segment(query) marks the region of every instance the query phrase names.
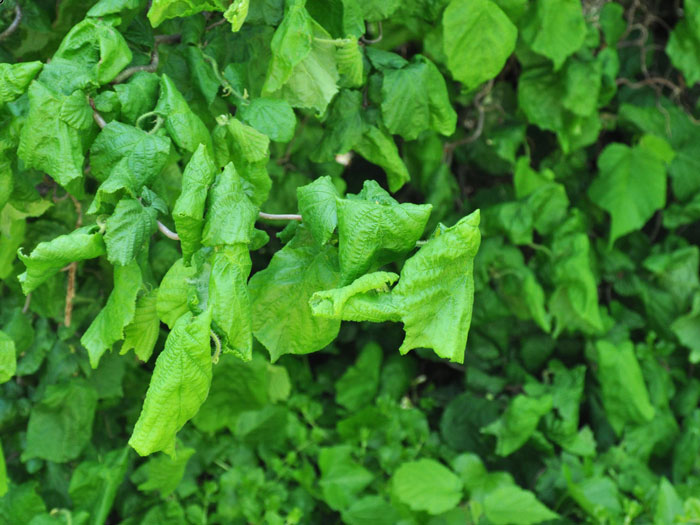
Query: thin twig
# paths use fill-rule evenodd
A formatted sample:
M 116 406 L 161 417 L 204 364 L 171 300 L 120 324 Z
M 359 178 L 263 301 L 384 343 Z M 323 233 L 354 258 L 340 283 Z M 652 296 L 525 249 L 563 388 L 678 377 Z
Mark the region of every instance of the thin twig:
M 0 35 L 0 41 L 3 41 L 10 37 L 18 28 L 23 16 L 20 6 L 17 3 L 15 6 L 15 17 L 12 22 Z
M 152 50 L 150 63 L 146 65 L 134 66 L 124 69 L 120 74 L 116 76 L 112 82 L 112 84 L 117 84 L 122 83 L 138 72 L 148 72 L 152 73 L 157 71 L 159 63 L 158 45 L 156 44 Z
M 93 118 L 97 125 L 102 129 L 107 125 L 106 121 L 104 119 L 96 109 L 94 101 L 92 98 L 89 98 L 89 103 L 93 110 Z
M 178 43 L 181 39 L 181 34 L 174 34 L 172 35 L 156 35 L 154 38 L 155 44 L 156 46 L 162 43 L 170 44 L 174 43 Z
M 259 212 L 258 216 L 262 219 L 273 220 L 289 220 L 302 221 L 302 216 L 298 214 L 272 214 L 263 212 Z
M 25 301 L 22 309 L 22 313 L 25 314 L 28 312 L 31 303 L 31 299 L 32 295 L 31 292 L 26 296 Z
M 209 25 L 205 28 L 205 32 L 207 32 L 227 22 L 226 18 L 222 18 L 219 20 Z
M 218 364 L 220 357 L 222 349 L 221 342 L 219 338 L 213 330 L 210 330 L 210 334 L 211 338 L 214 342 L 215 346 L 215 352 L 212 358 L 212 364 Z
M 165 226 L 162 222 L 158 221 L 157 222 L 157 226 L 159 231 L 164 235 L 170 239 L 179 241 L 180 239 L 178 235 Z
M 71 325 L 73 305 L 73 301 L 75 294 L 75 281 L 77 269 L 77 262 L 71 262 L 68 268 L 68 281 L 66 295 L 66 300 L 64 314 L 64 324 L 67 328 Z

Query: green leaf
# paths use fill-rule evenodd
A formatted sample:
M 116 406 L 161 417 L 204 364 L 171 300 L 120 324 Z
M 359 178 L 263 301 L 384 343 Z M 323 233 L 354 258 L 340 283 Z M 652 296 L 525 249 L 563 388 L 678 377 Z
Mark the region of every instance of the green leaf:
M 234 0 L 224 13 L 224 18 L 230 22 L 232 31 L 236 32 L 240 30 L 247 16 L 249 8 L 249 0 Z
M 12 338 L 4 332 L 0 330 L 0 384 L 8 381 L 15 375 L 17 362 L 15 344 Z
M 200 145 L 191 158 L 184 171 L 182 178 L 182 189 L 173 209 L 172 214 L 180 241 L 184 260 L 188 264 L 193 254 L 201 247 L 202 233 L 204 222 L 204 210 L 209 187 L 213 182 L 218 170 L 204 145 Z
M 676 319 L 671 325 L 671 329 L 675 334 L 680 342 L 691 351 L 688 360 L 694 364 L 700 362 L 700 294 L 696 293 L 693 297 L 692 309 L 684 315 Z
M 8 479 L 6 469 L 6 463 L 1 443 L 0 444 L 0 499 L 8 492 L 9 485 L 8 484 Z
M 534 494 L 515 485 L 497 486 L 494 490 L 488 492 L 484 500 L 484 512 L 489 521 L 495 525 L 531 525 L 555 519 L 559 516 L 550 510 L 536 499 Z
M 322 176 L 311 183 L 297 188 L 297 196 L 299 211 L 302 215 L 304 224 L 308 227 L 317 243 L 324 244 L 330 240 L 338 222 L 336 207 L 336 198 L 340 196 L 330 176 Z
M 583 46 L 586 35 L 586 27 L 581 4 L 578 0 L 543 0 L 531 6 L 521 23 L 521 35 L 523 40 L 533 51 L 550 59 L 553 63 L 555 71 L 561 68 L 567 57 L 575 52 Z
M 633 344 L 629 341 L 616 345 L 604 340 L 599 340 L 596 344 L 598 363 L 597 376 L 601 386 L 603 403 L 608 421 L 619 436 L 627 423 L 643 423 L 651 421 L 655 414 L 655 409 L 651 404 L 640 366 L 635 355 Z
M 41 82 L 33 81 L 29 88 L 29 111 L 26 122 L 22 129 L 17 154 L 23 161 L 26 167 L 44 171 L 68 191 L 79 196 L 83 190 L 84 141 L 88 138 L 85 131 L 75 127 L 61 118 L 62 107 L 69 97 L 54 92 Z
M 311 159 L 315 162 L 329 161 L 334 160 L 335 155 L 349 152 L 355 145 L 359 143 L 366 128 L 363 118 L 362 95 L 358 90 L 342 90 L 335 98 L 329 109 L 326 121 L 326 129 L 317 148 L 311 152 Z M 405 167 L 397 169 L 405 171 L 403 177 L 408 178 Z M 398 157 L 398 149 L 395 153 Z
M 188 296 L 190 288 L 190 280 L 194 278 L 197 269 L 193 266 L 186 267 L 183 259 L 178 259 L 168 270 L 162 280 L 158 289 L 156 308 L 158 317 L 172 329 L 178 319 L 188 311 Z
M 144 362 L 148 361 L 153 352 L 159 334 L 160 326 L 160 322 L 157 310 L 158 289 L 143 294 L 137 301 L 132 321 L 124 328 L 124 342 L 119 353 L 122 355 L 133 349 L 137 357 Z
M 453 472 L 437 461 L 430 459 L 421 459 L 404 463 L 394 472 L 391 482 L 391 490 L 393 495 L 412 509 L 418 511 L 425 511 L 433 515 L 439 514 L 455 507 L 460 501 L 462 497 L 462 482 Z
M 681 71 L 688 85 L 693 85 L 700 81 L 700 59 L 698 58 L 700 54 L 700 36 L 689 19 L 682 19 L 673 29 L 667 42 L 665 51 L 674 67 Z
M 268 137 L 272 140 L 278 142 L 288 142 L 293 138 L 296 125 L 296 117 L 292 108 L 286 101 L 278 99 L 266 98 L 257 98 L 252 100 L 249 104 L 240 106 L 236 115 L 245 123 L 251 126 Z
M 138 483 L 138 490 L 144 492 L 159 491 L 161 498 L 166 498 L 172 494 L 180 483 L 185 473 L 185 469 L 189 460 L 195 454 L 195 449 L 183 447 L 178 449 L 176 454 L 173 458 L 163 454 L 159 454 L 150 458 L 133 473 L 131 478 L 134 483 Z
M 518 395 L 511 401 L 506 410 L 500 418 L 482 429 L 483 433 L 494 435 L 497 439 L 496 454 L 506 457 L 521 448 L 535 432 L 541 418 L 552 410 L 552 397 L 548 395 L 538 398 L 534 398 L 523 395 Z
M 115 500 L 118 489 L 124 480 L 129 463 L 129 448 L 111 450 L 97 461 L 82 461 L 73 472 L 68 490 L 75 509 L 88 511 L 90 515 L 89 523 L 95 525 L 103 523 L 107 520 Z
M 226 11 L 227 3 L 221 0 L 154 0 L 148 12 L 148 18 L 154 28 L 157 27 L 167 19 L 178 17 L 185 17 L 197 14 L 203 11 Z
M 157 211 L 152 207 L 147 207 L 137 200 L 125 198 L 118 203 L 113 214 L 105 221 L 106 231 L 104 238 L 108 259 L 113 265 L 123 266 L 127 265 L 135 259 L 156 229 L 156 223 Z
M 134 318 L 136 307 L 136 298 L 142 284 L 141 269 L 135 261 L 125 266 L 115 266 L 114 271 L 114 288 L 109 297 L 106 304 L 85 332 L 81 339 L 81 344 L 87 349 L 91 366 L 96 369 L 100 360 L 105 351 L 111 349 L 112 345 L 124 337 L 124 329 Z
M 160 81 L 160 95 L 154 111 L 164 118 L 164 125 L 167 132 L 177 146 L 192 153 L 196 151 L 200 144 L 204 144 L 211 153 L 213 150 L 211 136 L 204 123 L 191 109 L 184 98 L 168 75 L 163 74 Z
M 125 83 L 118 84 L 114 85 L 114 90 L 117 95 L 121 109 L 121 115 L 124 120 L 131 124 L 135 124 L 138 117 L 152 109 L 155 105 L 158 95 L 159 83 L 159 78 L 156 74 L 140 71 L 135 74 Z
M 243 243 L 232 246 L 228 246 L 213 254 L 210 273 L 208 303 L 211 307 L 213 327 L 224 334 L 223 344 L 226 351 L 231 351 L 243 359 L 249 361 L 252 357 L 252 325 L 250 296 L 247 285 L 248 278 L 251 270 L 251 262 L 248 249 Z
M 347 286 L 330 290 L 316 292 L 309 301 L 314 315 L 331 319 L 339 319 L 351 321 L 367 321 L 382 322 L 388 320 L 401 321 L 400 314 L 392 296 L 386 293 L 390 291 L 389 286 L 394 284 L 400 276 L 390 272 L 375 272 L 363 275 Z
M 666 203 L 666 168 L 663 161 L 653 152 L 641 145 L 631 148 L 622 144 L 610 144 L 603 151 L 598 159 L 599 175 L 590 186 L 589 195 L 596 204 L 610 213 L 612 222 L 610 232 L 610 246 L 614 244 L 615 240 L 624 235 L 639 229 L 651 218 L 655 211 L 664 207 Z
M 92 433 L 92 425 L 97 405 L 97 392 L 82 378 L 71 378 L 70 382 L 48 385 L 40 402 L 32 407 L 27 428 L 26 448 L 22 454 L 22 461 L 32 458 L 39 458 L 58 463 L 62 463 L 76 459 L 90 441 Z
M 99 181 L 103 182 L 108 179 L 116 166 L 120 161 L 124 161 L 124 167 L 136 184 L 127 187 L 135 195 L 140 194 L 142 186 L 150 184 L 160 173 L 167 163 L 170 151 L 170 141 L 166 138 L 156 135 L 151 135 L 138 128 L 113 120 L 99 134 L 90 148 L 90 160 L 91 172 Z
M 502 69 L 515 47 L 517 29 L 495 2 L 488 0 L 452 0 L 445 10 L 442 18 L 444 51 L 447 56 L 447 65 L 455 79 L 464 84 L 467 89 L 475 88 L 482 83 L 495 77 Z
M 61 235 L 49 241 L 39 243 L 28 256 L 23 254 L 21 248 L 18 252 L 18 256 L 26 266 L 26 271 L 18 276 L 23 292 L 27 295 L 58 272 L 69 263 L 98 257 L 106 253 L 105 246 L 101 234 L 93 233 L 94 227 L 88 226 L 75 230 L 67 235 Z
M 457 116 L 451 105 L 444 79 L 435 65 L 429 59 L 417 54 L 406 68 L 385 71 L 382 86 L 382 99 L 381 108 L 384 122 L 391 133 L 401 135 L 407 140 L 415 140 L 424 130 L 431 129 L 447 136 L 454 134 Z
M 128 443 L 142 456 L 161 450 L 174 458 L 175 448 L 175 436 L 185 423 L 195 415 L 208 395 L 212 376 L 212 369 L 210 343 L 210 334 L 211 312 L 206 312 L 196 317 L 188 313 L 178 319 L 168 337 L 163 351 L 158 357 L 141 413 Z
M 366 272 L 375 270 L 387 263 L 395 260 L 412 250 L 424 232 L 432 207 L 431 205 L 400 204 L 375 182 L 370 180 L 365 182 L 362 190 L 355 198 L 337 199 L 337 213 L 339 240 L 339 260 L 343 283 L 348 284 Z
M 25 92 L 30 83 L 42 68 L 43 64 L 37 60 L 32 62 L 24 62 L 13 64 L 4 63 L 0 64 L 0 105 L 13 101 Z
M 385 171 L 387 177 L 389 189 L 393 193 L 399 190 L 404 184 L 410 180 L 410 176 L 406 167 L 400 156 L 395 143 L 391 136 L 386 132 L 374 126 L 369 126 L 365 130 L 361 140 L 354 147 L 355 151 L 370 162 L 379 166 Z
M 46 507 L 42 499 L 37 493 L 38 485 L 38 481 L 32 481 L 19 485 L 11 486 L 9 492 L 2 498 L 0 498 L 0 519 L 6 523 L 29 523 L 33 517 L 46 511 Z
M 319 483 L 325 501 L 333 510 L 341 510 L 350 506 L 356 497 L 374 478 L 373 474 L 356 462 L 352 457 L 352 448 L 346 444 L 337 446 L 321 448 L 319 454 L 319 465 L 321 472 Z
M 627 28 L 627 24 L 624 18 L 624 5 L 610 2 L 602 6 L 600 13 L 600 24 L 606 43 L 610 46 L 616 46 L 620 39 L 624 34 Z
M 232 245 L 239 243 L 247 244 L 252 241 L 255 222 L 257 218 L 258 209 L 246 194 L 243 188 L 243 180 L 236 170 L 233 163 L 228 163 L 209 192 L 208 203 L 201 243 L 205 246 Z
M 336 383 L 336 402 L 350 411 L 356 411 L 372 402 L 376 395 L 379 384 L 381 363 L 383 356 L 381 347 L 375 343 L 369 343 L 362 348 L 354 365 L 349 368 Z
M 273 256 L 267 268 L 258 272 L 250 279 L 249 288 L 252 304 L 253 334 L 268 350 L 273 362 L 285 354 L 305 354 L 319 350 L 329 344 L 337 335 L 341 321 L 322 319 L 312 315 L 309 299 L 317 291 L 335 288 L 340 280 L 336 249 L 327 245 L 322 247 L 316 244 L 307 229 L 300 227 L 293 239 Z
M 340 87 L 360 87 L 363 83 L 363 78 L 364 66 L 363 55 L 358 40 L 353 38 L 348 38 L 337 41 L 336 55 L 337 67 L 340 77 Z

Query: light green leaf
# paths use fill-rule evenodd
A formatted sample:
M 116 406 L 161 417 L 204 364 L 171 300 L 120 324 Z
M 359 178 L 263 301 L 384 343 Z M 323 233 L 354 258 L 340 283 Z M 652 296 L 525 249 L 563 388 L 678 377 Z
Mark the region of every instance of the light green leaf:
M 395 260 L 412 250 L 423 233 L 432 209 L 431 205 L 400 204 L 394 199 L 374 181 L 368 180 L 363 184 L 363 189 L 355 198 L 337 199 L 337 208 L 339 243 L 339 257 L 342 280 L 344 284 L 348 284 L 366 272 L 374 270 L 391 261 Z
M 208 204 L 202 237 L 202 245 L 207 246 L 230 245 L 240 243 L 249 244 L 252 240 L 254 227 L 258 212 L 258 207 L 252 203 L 250 199 L 243 190 L 243 182 L 232 162 L 225 166 L 224 170 L 217 178 L 215 183 L 209 192 Z
M 552 398 L 549 394 L 539 398 L 534 398 L 523 395 L 517 395 L 510 403 L 503 415 L 497 420 L 482 429 L 483 433 L 494 435 L 497 439 L 496 454 L 506 457 L 523 446 L 534 433 L 541 418 L 553 409 Z
M 425 511 L 433 515 L 439 514 L 455 507 L 460 501 L 462 497 L 462 482 L 453 472 L 440 463 L 432 459 L 418 459 L 420 460 L 403 463 L 395 472 L 391 481 L 391 490 L 394 496 L 415 511 Z
M 317 291 L 335 288 L 340 279 L 335 248 L 328 245 L 321 247 L 315 243 L 309 231 L 301 226 L 292 240 L 274 255 L 267 269 L 258 272 L 250 279 L 249 288 L 252 301 L 253 332 L 255 336 L 268 350 L 273 361 L 285 354 L 305 354 L 319 350 L 329 344 L 337 335 L 341 321 L 322 319 L 312 315 L 309 299 Z
M 252 357 L 252 323 L 250 297 L 247 285 L 248 277 L 251 270 L 251 261 L 247 246 L 240 244 L 227 246 L 213 254 L 210 273 L 208 303 L 212 311 L 212 320 L 214 328 L 224 335 L 223 343 L 226 351 L 231 351 L 243 359 L 249 361 Z
M 124 480 L 129 463 L 129 448 L 123 448 L 110 451 L 95 461 L 83 461 L 74 470 L 70 480 L 69 491 L 70 497 L 76 510 L 84 510 L 90 513 L 89 525 L 98 525 L 106 522 L 112 508 L 118 489 Z
M 401 5 L 400 0 L 362 0 L 359 4 L 362 10 L 362 15 L 367 21 L 374 22 L 383 20 L 391 16 Z
M 671 33 L 666 46 L 666 52 L 674 67 L 682 72 L 687 84 L 691 86 L 700 81 L 700 34 L 695 30 L 691 21 L 687 18 L 681 20 L 674 28 Z
M 447 65 L 455 79 L 465 84 L 467 89 L 471 89 L 496 76 L 501 70 L 514 49 L 517 35 L 517 29 L 497 4 L 490 0 L 452 0 L 445 10 L 442 18 L 444 51 L 447 56 Z
M 341 510 L 347 508 L 354 502 L 355 498 L 374 478 L 373 474 L 356 462 L 352 457 L 352 448 L 346 444 L 337 446 L 321 448 L 319 454 L 319 465 L 321 472 L 319 483 L 324 499 L 329 506 L 335 510 Z
M 389 286 L 393 285 L 399 278 L 397 274 L 389 272 L 375 272 L 363 275 L 350 284 L 344 287 L 316 292 L 309 301 L 314 315 L 330 319 L 339 319 L 351 321 L 369 321 L 380 322 L 388 320 L 398 321 L 402 320 L 397 306 L 393 301 L 393 297 L 387 294 L 390 290 Z
M 322 176 L 311 183 L 297 188 L 297 196 L 299 211 L 303 218 L 304 223 L 310 230 L 317 243 L 324 244 L 329 241 L 337 225 L 336 198 L 340 196 L 330 176 Z
M 531 6 L 521 23 L 521 35 L 524 41 L 535 52 L 552 60 L 555 71 L 560 68 L 568 56 L 576 52 L 584 43 L 586 35 L 586 26 L 583 15 L 581 3 L 577 0 L 541 0 Z
M 111 349 L 112 345 L 124 337 L 124 328 L 133 320 L 136 307 L 136 298 L 142 283 L 141 270 L 136 261 L 124 266 L 114 266 L 114 287 L 104 307 L 85 332 L 81 339 L 81 344 L 87 349 L 91 366 L 96 369 L 101 357 L 105 351 Z
M 42 62 L 36 61 L 31 62 L 25 62 L 13 64 L 5 63 L 0 64 L 0 105 L 14 100 L 26 91 L 27 87 L 43 66 Z
M 197 269 L 193 266 L 185 267 L 183 259 L 178 259 L 170 268 L 162 279 L 158 292 L 156 308 L 158 317 L 172 329 L 176 321 L 188 311 L 188 295 L 191 287 L 190 282 L 194 277 Z
M 497 486 L 494 490 L 488 492 L 484 500 L 484 512 L 489 521 L 495 525 L 531 525 L 555 519 L 559 516 L 537 500 L 534 494 L 515 485 Z
M 92 226 L 87 226 L 76 230 L 69 234 L 56 237 L 50 241 L 40 242 L 28 256 L 23 254 L 20 247 L 18 255 L 26 267 L 26 271 L 18 276 L 23 291 L 26 295 L 31 292 L 44 282 L 57 273 L 68 264 L 72 262 L 95 258 L 105 254 L 106 250 L 101 234 L 92 232 L 96 229 Z
M 177 450 L 175 457 L 170 457 L 164 454 L 159 454 L 150 458 L 133 473 L 131 477 L 132 482 L 137 483 L 138 490 L 144 492 L 159 491 L 161 498 L 166 498 L 173 493 L 181 481 L 185 473 L 185 469 L 190 458 L 196 451 L 192 448 L 182 447 Z
M 8 381 L 15 375 L 17 362 L 15 344 L 12 338 L 4 332 L 0 330 L 0 384 Z
M 0 499 L 8 492 L 9 485 L 6 469 L 6 463 L 1 443 L 0 444 Z
M 225 11 L 227 8 L 227 2 L 220 0 L 154 0 L 152 3 L 147 15 L 149 20 L 154 28 L 158 26 L 167 19 L 178 17 L 185 17 L 199 13 L 203 11 Z
M 597 377 L 601 386 L 603 403 L 608 421 L 619 436 L 627 423 L 643 423 L 651 421 L 655 414 L 655 409 L 651 404 L 640 366 L 634 351 L 634 345 L 629 341 L 616 345 L 604 340 L 600 340 L 596 344 L 598 362 Z
M 224 13 L 223 17 L 231 23 L 232 32 L 236 32 L 240 30 L 247 16 L 249 8 L 249 0 L 234 0 Z
M 175 324 L 167 339 L 164 350 L 158 357 L 141 413 L 128 443 L 142 456 L 161 450 L 174 458 L 175 448 L 175 436 L 185 423 L 195 415 L 208 395 L 212 376 L 210 333 L 211 313 L 208 311 L 194 318 L 190 312 L 182 316 Z
M 336 56 L 337 66 L 340 77 L 340 87 L 360 87 L 363 83 L 363 78 L 364 66 L 363 55 L 358 40 L 353 38 L 348 38 L 337 41 Z
M 286 101 L 278 99 L 266 98 L 257 98 L 252 100 L 246 105 L 241 105 L 238 109 L 236 116 L 246 123 L 276 142 L 288 142 L 293 138 L 296 125 L 296 117 L 292 108 Z
M 68 97 L 54 92 L 41 82 L 33 81 L 29 88 L 29 111 L 26 122 L 21 131 L 17 155 L 23 160 L 26 168 L 35 168 L 45 172 L 68 191 L 80 196 L 83 191 L 84 141 L 87 137 L 85 131 L 74 127 L 61 118 L 61 110 Z
M 647 221 L 651 218 L 655 211 L 664 207 L 666 203 L 666 168 L 663 161 L 654 153 L 642 145 L 631 147 L 613 142 L 605 148 L 598 159 L 599 175 L 590 186 L 589 195 L 596 204 L 610 213 L 612 221 L 610 232 L 610 245 L 612 246 L 617 238 L 642 228 Z
M 121 115 L 123 120 L 134 125 L 138 117 L 152 109 L 155 105 L 158 95 L 159 83 L 159 78 L 157 74 L 141 71 L 133 75 L 127 82 L 114 85 L 114 90 L 117 95 L 121 109 Z
M 174 83 L 167 75 L 163 74 L 160 81 L 160 95 L 154 111 L 163 117 L 165 128 L 169 135 L 177 146 L 190 152 L 194 153 L 200 144 L 204 144 L 211 153 L 213 150 L 210 133 L 203 122 L 191 109 L 182 95 L 178 90 Z
M 70 461 L 78 457 L 91 438 L 93 421 L 97 404 L 97 391 L 82 378 L 72 378 L 67 382 L 48 385 L 40 402 L 34 405 L 31 411 L 27 428 L 26 448 L 22 454 L 22 461 L 32 458 L 39 458 L 59 463 Z
M 431 129 L 448 136 L 455 132 L 457 116 L 450 102 L 444 79 L 435 65 L 429 59 L 417 54 L 406 68 L 385 71 L 382 86 L 382 114 L 385 125 L 391 133 L 401 135 L 407 140 L 415 140 L 424 130 Z
M 143 294 L 136 302 L 135 309 L 132 321 L 124 328 L 124 342 L 119 353 L 122 355 L 133 349 L 137 357 L 144 362 L 148 361 L 154 349 L 159 334 L 160 322 L 157 310 L 158 290 L 156 289 Z
M 173 209 L 172 214 L 180 241 L 184 260 L 188 265 L 192 255 L 201 247 L 202 232 L 204 223 L 204 210 L 209 186 L 213 183 L 217 170 L 213 160 L 204 145 L 200 145 L 191 158 L 184 171 L 182 178 L 182 189 Z
M 104 238 L 108 259 L 112 264 L 124 266 L 134 260 L 150 237 L 155 232 L 157 212 L 153 207 L 146 207 L 138 200 L 125 198 L 118 203 L 113 214 L 106 221 L 106 232 Z
M 371 163 L 376 164 L 384 170 L 387 176 L 389 189 L 393 193 L 399 190 L 404 184 L 410 180 L 410 176 L 406 167 L 400 156 L 395 143 L 391 136 L 386 132 L 374 126 L 368 126 L 365 130 L 361 140 L 354 147 L 355 151 Z

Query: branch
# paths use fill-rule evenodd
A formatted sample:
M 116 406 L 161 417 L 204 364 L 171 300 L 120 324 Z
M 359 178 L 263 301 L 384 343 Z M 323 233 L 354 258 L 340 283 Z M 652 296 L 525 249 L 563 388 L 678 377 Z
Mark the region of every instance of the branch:
M 302 216 L 297 214 L 272 214 L 261 212 L 259 212 L 259 216 L 261 219 L 276 220 L 291 220 L 302 221 Z
M 0 35 L 0 41 L 3 41 L 10 37 L 18 28 L 22 19 L 23 14 L 19 5 L 15 5 L 15 17 L 12 22 Z
M 93 118 L 97 125 L 102 129 L 107 125 L 106 121 L 104 119 L 96 109 L 94 101 L 92 98 L 89 98 L 89 103 L 93 110 Z
M 179 241 L 180 239 L 178 235 L 165 226 L 162 222 L 158 221 L 157 222 L 158 230 L 164 235 L 170 239 Z
M 133 66 L 125 69 L 113 79 L 112 84 L 117 84 L 122 83 L 138 72 L 148 72 L 152 73 L 158 70 L 159 61 L 158 44 L 155 44 L 151 54 L 151 61 L 148 65 Z

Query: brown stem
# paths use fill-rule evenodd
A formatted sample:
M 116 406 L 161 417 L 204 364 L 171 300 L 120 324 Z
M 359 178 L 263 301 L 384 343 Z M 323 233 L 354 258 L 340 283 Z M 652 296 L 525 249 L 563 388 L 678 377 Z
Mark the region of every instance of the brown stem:
M 0 41 L 3 41 L 10 37 L 18 28 L 22 19 L 23 14 L 19 5 L 15 5 L 15 17 L 11 23 L 0 35 Z
M 116 76 L 112 82 L 112 84 L 117 84 L 122 83 L 138 72 L 153 72 L 157 71 L 159 63 L 159 58 L 158 47 L 156 43 L 151 54 L 151 62 L 146 65 L 134 66 L 124 69 L 120 74 Z
M 96 109 L 94 101 L 92 98 L 89 98 L 89 103 L 93 110 L 93 118 L 97 125 L 102 129 L 107 125 L 106 121 L 104 119 Z
M 73 305 L 73 301 L 75 294 L 75 281 L 77 269 L 77 262 L 72 262 L 68 268 L 68 280 L 66 296 L 66 300 L 64 314 L 64 324 L 67 328 L 71 325 Z

